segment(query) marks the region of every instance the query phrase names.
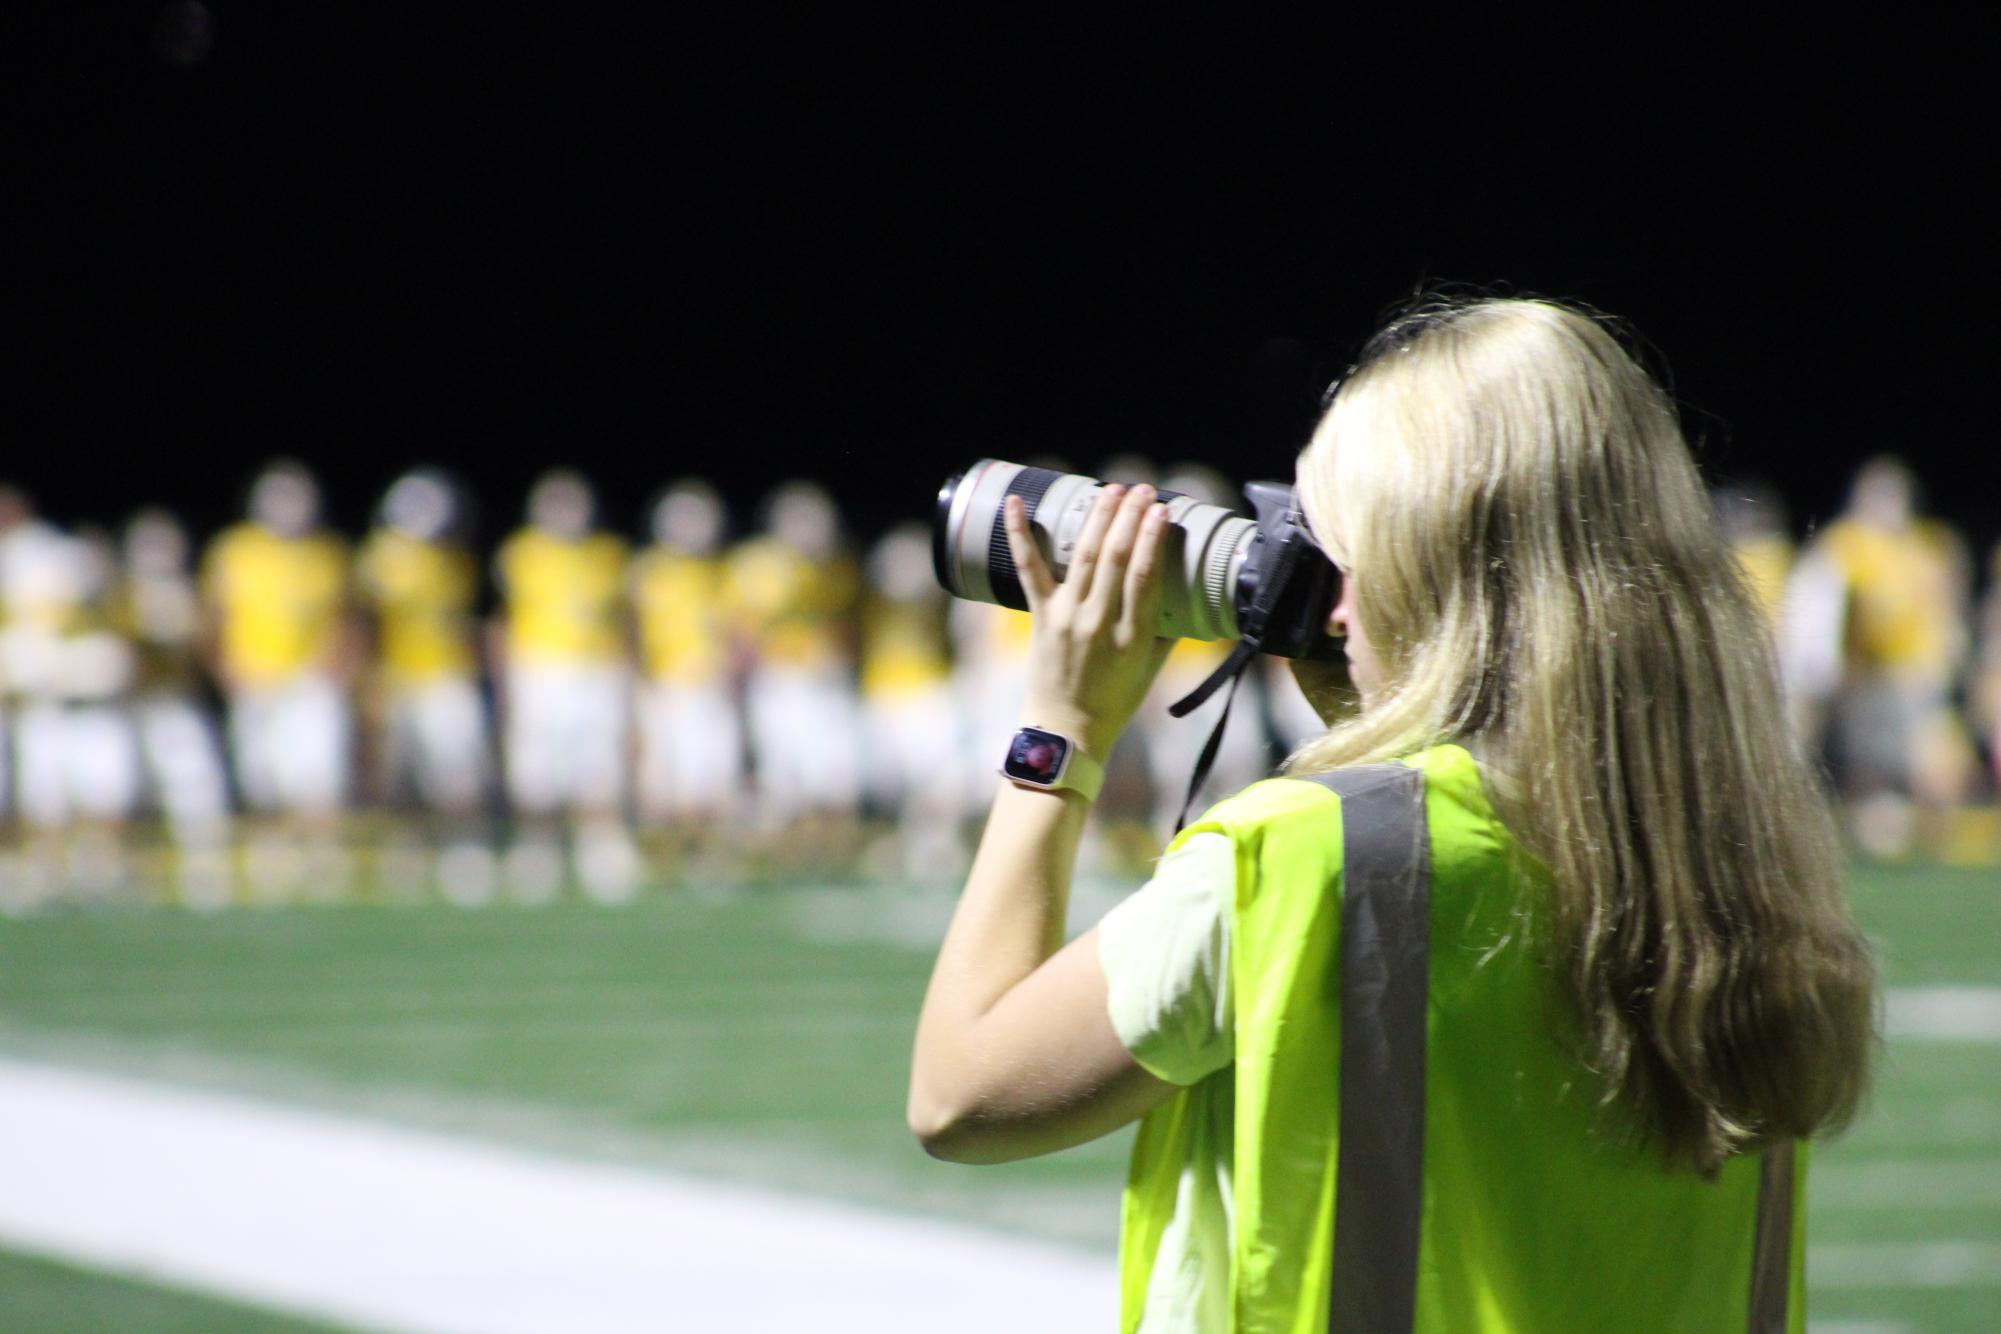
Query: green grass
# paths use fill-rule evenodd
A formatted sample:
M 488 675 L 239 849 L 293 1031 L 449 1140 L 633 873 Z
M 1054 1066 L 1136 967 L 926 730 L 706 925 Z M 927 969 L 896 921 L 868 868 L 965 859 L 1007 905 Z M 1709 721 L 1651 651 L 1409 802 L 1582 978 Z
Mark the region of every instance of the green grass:
M 1126 1135 L 1042 1161 L 978 1170 L 933 1163 L 901 1127 L 903 1080 L 913 1019 L 947 906 L 945 898 L 846 888 L 653 898 L 627 909 L 330 908 L 232 912 L 206 918 L 171 912 L 79 914 L 0 922 L 0 1049 L 159 1075 L 915 1211 L 970 1220 L 1100 1248 L 1113 1245 Z M 1895 1321 L 1929 1330 L 1993 1328 L 2001 1275 L 1913 1272 L 1884 1243 L 1964 1242 L 1974 1260 L 2001 1251 L 2001 1045 L 1899 1041 L 1891 1044 L 1868 1118 L 1815 1157 L 1810 1224 L 1814 1247 L 1833 1262 L 1813 1268 L 1815 1319 Z M 1854 896 L 1893 985 L 2001 985 L 2001 887 L 1993 873 L 1895 869 L 1857 873 Z
M 218 1299 L 81 1269 L 43 1258 L 0 1252 L 0 1318 L 9 1334 L 74 1334 L 78 1331 L 145 1331 L 149 1334 L 333 1334 L 335 1327 L 254 1310 Z
M 1870 1108 L 1850 1135 L 1817 1151 L 1810 1181 L 1809 1237 L 1822 1262 L 1808 1270 L 1815 1319 L 1894 1322 L 1929 1331 L 1989 1331 L 2001 1326 L 2001 1091 L 2001 1044 L 1904 1040 L 1887 1043 Z M 1892 987 L 1958 985 L 2001 986 L 2001 878 L 1995 872 L 1879 867 L 1857 871 L 1852 888 L 1857 915 L 1877 946 L 1886 984 Z M 1871 1255 L 1896 1257 L 1893 1247 L 1966 1243 L 1977 1267 L 1971 1272 L 1927 1274 L 1916 1256 L 1904 1264 L 1901 1283 L 1866 1286 Z
M 631 1157 L 906 1210 L 933 1212 L 1093 1245 L 1114 1238 L 1124 1136 L 1060 1158 L 973 1171 L 925 1158 L 902 1125 L 908 1047 L 929 964 L 926 942 L 942 932 L 947 902 L 837 889 L 652 900 L 616 912 L 572 904 L 543 909 L 335 908 L 233 912 L 205 918 L 176 913 L 82 914 L 0 923 L 0 1047 L 308 1100 L 611 1156 Z

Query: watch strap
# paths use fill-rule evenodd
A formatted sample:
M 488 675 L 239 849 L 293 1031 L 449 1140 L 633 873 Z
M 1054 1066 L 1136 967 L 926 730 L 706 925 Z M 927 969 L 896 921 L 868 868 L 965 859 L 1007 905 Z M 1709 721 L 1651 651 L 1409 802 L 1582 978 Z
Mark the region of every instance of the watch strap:
M 1104 772 L 1102 763 L 1083 749 L 1073 737 L 1046 728 L 1027 726 L 1018 730 L 1010 740 L 1008 759 L 1003 764 L 1000 771 L 1009 781 L 1032 790 L 1055 791 L 1076 791 L 1088 800 L 1095 800 L 1103 786 Z M 1026 765 L 1017 766 L 1017 757 L 1048 747 L 1053 743 L 1060 744 L 1063 757 L 1054 774 L 1046 778 Z
M 1103 786 L 1105 774 L 1103 764 L 1088 753 L 1072 739 L 1064 768 L 1057 781 L 1057 787 L 1076 791 L 1087 800 L 1095 801 Z

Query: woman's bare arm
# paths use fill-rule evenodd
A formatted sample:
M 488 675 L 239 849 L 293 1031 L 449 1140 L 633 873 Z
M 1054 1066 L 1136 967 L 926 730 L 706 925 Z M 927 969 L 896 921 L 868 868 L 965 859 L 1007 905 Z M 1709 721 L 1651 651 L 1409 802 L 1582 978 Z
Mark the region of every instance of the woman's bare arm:
M 993 1162 L 1041 1154 L 1095 1137 L 1133 1119 L 1173 1090 L 1134 1064 L 1111 1026 L 1094 931 L 1060 950 L 1072 872 L 1089 802 L 1079 794 L 1003 786 L 997 796 L 968 880 L 935 967 L 916 1036 L 908 1106 L 909 1124 L 930 1153 L 962 1161 Z M 1033 547 L 1018 502 L 1008 502 L 1007 529 L 1035 621 L 1023 722 L 1064 732 L 1097 758 L 1105 757 L 1157 672 L 1168 644 L 1154 637 L 1160 543 L 1167 523 L 1149 488 L 1108 489 L 1082 532 L 1067 582 L 1056 584 Z
M 929 1153 L 967 1163 L 1005 1161 L 1046 1153 L 1097 1137 L 1137 1117 L 1173 1090 L 1137 1066 L 1111 1027 L 1095 929 L 1060 950 L 1071 871 L 1087 803 L 1074 793 L 1040 793 L 1007 786 L 998 794 L 974 866 L 938 960 L 919 1025 L 908 1106 L 909 1123 Z

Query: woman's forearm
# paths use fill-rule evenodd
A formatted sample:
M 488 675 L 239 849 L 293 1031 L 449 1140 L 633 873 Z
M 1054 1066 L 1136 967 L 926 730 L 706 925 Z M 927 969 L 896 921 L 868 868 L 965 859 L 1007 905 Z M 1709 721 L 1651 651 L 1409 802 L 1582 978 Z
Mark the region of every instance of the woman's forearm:
M 989 1160 L 1058 1148 L 1131 1119 L 1158 1090 L 1123 1048 L 1106 1013 L 1106 983 L 1090 936 L 1060 955 L 1073 865 L 1090 803 L 1076 792 L 1007 786 L 997 794 L 970 875 L 939 955 L 917 1030 L 908 1108 L 911 1127 L 933 1153 Z M 1150 487 L 1103 488 L 1072 551 L 1067 577 L 1059 585 L 1033 538 L 1021 497 L 1008 497 L 1003 512 L 1009 543 L 1033 619 L 1022 706 L 1024 722 L 1060 733 L 1102 762 L 1157 675 L 1171 642 L 1157 638 L 1161 549 L 1168 517 Z
M 1004 996 L 1048 959 L 1062 944 L 1072 872 L 1090 802 L 1074 791 L 1036 791 L 1003 784 L 994 802 L 970 872 L 937 960 L 918 1024 L 910 1089 L 910 1113 L 913 1127 L 934 1126 L 958 1116 L 977 1081 L 975 1028 Z

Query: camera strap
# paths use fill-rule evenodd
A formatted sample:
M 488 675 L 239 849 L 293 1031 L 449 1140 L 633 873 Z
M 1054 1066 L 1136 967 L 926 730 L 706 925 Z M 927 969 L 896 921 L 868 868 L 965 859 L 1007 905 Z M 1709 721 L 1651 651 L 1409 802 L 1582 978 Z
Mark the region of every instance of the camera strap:
M 1191 808 L 1209 774 L 1219 750 L 1236 692 L 1241 684 L 1243 673 L 1258 652 L 1259 642 L 1255 636 L 1246 636 L 1204 681 L 1187 695 L 1168 707 L 1170 715 L 1176 718 L 1184 717 L 1204 703 L 1227 681 L 1230 687 L 1222 710 L 1200 754 L 1174 828 L 1177 834 L 1186 826 Z
M 1301 526 L 1292 522 L 1293 513 L 1291 488 L 1284 488 L 1283 500 L 1266 495 L 1261 484 L 1253 484 L 1245 489 L 1258 513 L 1261 540 L 1275 543 L 1271 557 L 1246 606 L 1240 609 L 1240 639 L 1229 654 L 1203 682 L 1168 709 L 1171 716 L 1181 719 L 1204 703 L 1227 681 L 1230 692 L 1199 758 L 1175 826 L 1176 834 L 1187 824 L 1189 812 L 1217 757 L 1233 701 L 1246 669 L 1262 648 L 1264 639 L 1289 592 L 1297 595 L 1302 562 L 1310 557 L 1326 570 L 1317 586 L 1310 571 L 1304 584 L 1325 589 L 1324 580 L 1332 577 L 1333 568 Z

